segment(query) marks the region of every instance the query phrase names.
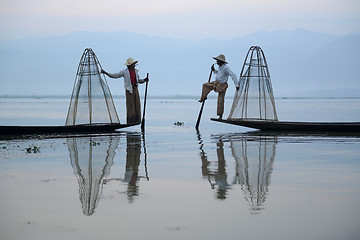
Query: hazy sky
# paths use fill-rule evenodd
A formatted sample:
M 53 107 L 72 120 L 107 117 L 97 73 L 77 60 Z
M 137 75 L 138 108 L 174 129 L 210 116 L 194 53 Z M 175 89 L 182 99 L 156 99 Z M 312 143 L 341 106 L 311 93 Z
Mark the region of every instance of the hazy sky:
M 0 41 L 3 40 L 37 36 L 61 35 L 76 31 L 103 31 L 107 32 L 122 31 L 136 32 L 154 36 L 162 36 L 174 38 L 187 38 L 197 40 L 210 37 L 212 38 L 227 39 L 245 35 L 260 30 L 293 30 L 299 28 L 335 34 L 360 33 L 360 0 L 225 0 L 133 0 L 129 1 L 113 0 L 0 0 Z

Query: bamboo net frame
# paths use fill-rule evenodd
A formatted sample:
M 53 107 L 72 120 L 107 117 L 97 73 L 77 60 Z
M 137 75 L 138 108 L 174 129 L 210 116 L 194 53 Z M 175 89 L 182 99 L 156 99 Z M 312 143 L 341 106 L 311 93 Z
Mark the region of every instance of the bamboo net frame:
M 272 87 L 269 70 L 265 56 L 262 49 L 258 46 L 252 46 L 247 53 L 240 75 L 240 82 L 239 89 L 235 94 L 231 110 L 228 119 L 235 120 L 267 120 L 276 121 L 278 120 L 275 106 L 275 102 Z
M 91 48 L 85 48 L 78 67 L 68 111 L 68 113 L 65 125 L 69 125 L 88 124 L 92 125 L 97 124 L 120 124 L 119 118 L 117 113 L 109 87 L 104 74 L 101 74 L 101 67 L 100 62 Z

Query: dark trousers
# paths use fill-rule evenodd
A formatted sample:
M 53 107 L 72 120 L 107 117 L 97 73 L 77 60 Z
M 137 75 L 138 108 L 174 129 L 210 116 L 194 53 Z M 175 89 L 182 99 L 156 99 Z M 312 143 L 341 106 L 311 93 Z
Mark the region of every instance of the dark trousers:
M 136 123 L 140 123 L 141 121 L 141 107 L 139 94 L 137 86 L 133 86 L 132 91 L 134 92 L 132 93 L 126 90 L 126 101 L 127 119 L 127 123 L 129 124 Z

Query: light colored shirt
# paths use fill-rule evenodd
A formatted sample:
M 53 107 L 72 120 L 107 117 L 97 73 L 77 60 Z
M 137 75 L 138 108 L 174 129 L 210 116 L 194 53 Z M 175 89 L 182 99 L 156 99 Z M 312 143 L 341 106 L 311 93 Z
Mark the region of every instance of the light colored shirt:
M 227 64 L 222 64 L 224 65 L 219 66 L 218 70 L 215 70 L 216 77 L 216 81 L 220 82 L 221 83 L 225 83 L 228 81 L 228 77 L 230 76 L 234 82 L 235 86 L 238 87 L 239 82 L 236 75 L 232 72 Z
M 118 73 L 113 73 L 115 74 L 108 73 L 107 75 L 111 78 L 119 78 L 123 77 L 124 79 L 124 86 L 125 90 L 129 91 L 129 92 L 133 93 L 132 89 L 132 85 L 129 71 L 126 67 L 126 69 L 122 70 Z M 140 79 L 138 74 L 138 70 L 136 69 L 135 68 L 136 76 L 136 82 L 139 83 L 144 83 L 145 81 L 144 79 Z

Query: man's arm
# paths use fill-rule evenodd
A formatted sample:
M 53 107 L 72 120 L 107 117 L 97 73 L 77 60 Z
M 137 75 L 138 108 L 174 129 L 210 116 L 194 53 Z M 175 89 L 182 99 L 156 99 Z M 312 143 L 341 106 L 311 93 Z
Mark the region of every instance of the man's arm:
M 123 70 L 118 73 L 114 73 L 114 74 L 106 72 L 106 71 L 102 69 L 101 72 L 102 73 L 107 75 L 108 77 L 113 78 L 120 78 L 124 76 L 124 72 Z
M 229 67 L 226 68 L 226 73 L 231 77 L 234 82 L 235 86 L 238 91 L 239 88 L 239 82 L 235 73 L 231 71 Z

